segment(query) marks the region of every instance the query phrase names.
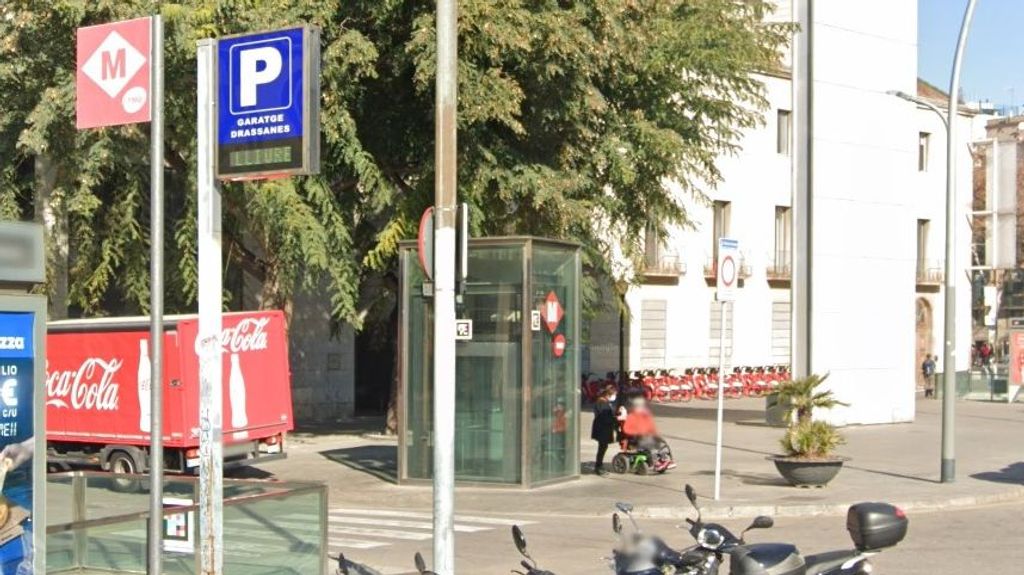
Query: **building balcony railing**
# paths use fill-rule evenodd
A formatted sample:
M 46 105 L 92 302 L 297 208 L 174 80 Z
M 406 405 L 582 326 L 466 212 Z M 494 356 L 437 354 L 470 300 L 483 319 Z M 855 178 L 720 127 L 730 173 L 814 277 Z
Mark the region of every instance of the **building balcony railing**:
M 942 284 L 944 280 L 944 268 L 942 262 L 919 262 L 916 273 L 916 278 L 918 286 L 938 286 Z
M 792 267 L 788 254 L 778 256 L 767 264 L 766 274 L 768 281 L 789 281 L 792 277 Z
M 657 257 L 646 257 L 644 262 L 643 277 L 647 282 L 670 281 L 678 282 L 678 278 L 686 273 L 686 266 L 679 255 L 673 254 L 659 254 Z

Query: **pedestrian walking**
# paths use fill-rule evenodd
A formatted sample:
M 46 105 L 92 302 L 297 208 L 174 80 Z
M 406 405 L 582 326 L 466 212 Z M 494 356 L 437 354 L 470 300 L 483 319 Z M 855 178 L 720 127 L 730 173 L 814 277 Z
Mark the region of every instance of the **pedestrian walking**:
M 615 441 L 616 430 L 618 426 L 615 409 L 615 404 L 617 397 L 617 390 L 615 386 L 609 385 L 601 393 L 594 405 L 594 418 L 590 437 L 598 443 L 598 448 L 595 463 L 595 473 L 602 476 L 608 474 L 603 468 L 604 458 L 609 445 Z
M 993 349 L 989 342 L 985 341 L 982 345 L 979 353 L 982 365 L 983 372 L 990 377 L 994 375 L 992 370 L 991 361 L 993 353 Z
M 927 398 L 934 397 L 934 378 L 936 363 L 931 355 L 926 355 L 921 367 L 924 381 L 924 397 Z

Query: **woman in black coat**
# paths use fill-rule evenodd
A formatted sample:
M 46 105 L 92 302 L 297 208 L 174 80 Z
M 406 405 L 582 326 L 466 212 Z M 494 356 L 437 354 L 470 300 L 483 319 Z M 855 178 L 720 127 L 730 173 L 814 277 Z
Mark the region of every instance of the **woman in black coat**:
M 606 474 L 603 468 L 603 461 L 609 444 L 615 441 L 617 422 L 615 411 L 616 390 L 615 386 L 607 386 L 594 404 L 594 416 L 591 433 L 592 439 L 598 442 L 598 449 L 595 464 L 595 473 L 602 475 Z

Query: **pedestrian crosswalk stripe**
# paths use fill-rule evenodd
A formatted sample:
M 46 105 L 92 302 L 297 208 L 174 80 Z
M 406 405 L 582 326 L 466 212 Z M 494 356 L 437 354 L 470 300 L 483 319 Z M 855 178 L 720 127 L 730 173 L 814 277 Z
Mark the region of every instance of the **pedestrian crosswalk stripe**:
M 335 508 L 330 511 L 331 517 L 340 516 L 355 515 L 417 519 L 432 519 L 433 515 L 428 512 L 400 511 L 389 510 L 367 509 Z M 516 525 L 529 525 L 535 522 L 520 520 L 478 516 L 456 515 L 455 522 L 476 523 L 487 525 L 511 526 Z
M 361 549 L 369 549 L 387 546 L 391 544 L 389 543 L 378 541 L 368 541 L 352 539 L 340 539 L 330 538 L 328 541 L 330 549 L 334 550 L 342 547 L 346 548 Z
M 360 536 L 373 536 L 385 538 L 421 541 L 427 540 L 432 538 L 432 533 L 427 532 L 397 531 L 384 529 L 380 529 L 356 527 L 331 527 L 331 535 L 344 534 L 348 534 Z
M 329 519 L 331 525 L 368 525 L 380 527 L 390 527 L 414 529 L 432 529 L 433 525 L 431 522 L 419 521 L 397 520 L 371 517 L 356 517 L 348 515 L 332 515 Z M 455 524 L 453 529 L 457 532 L 465 532 L 469 533 L 492 530 L 493 527 L 472 526 L 459 524 Z

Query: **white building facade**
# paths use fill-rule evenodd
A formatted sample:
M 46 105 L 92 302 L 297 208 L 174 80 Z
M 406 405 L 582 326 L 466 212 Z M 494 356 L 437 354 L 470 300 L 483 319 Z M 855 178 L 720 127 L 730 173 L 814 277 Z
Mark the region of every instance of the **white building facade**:
M 798 86 L 788 77 L 762 76 L 770 103 L 763 127 L 744 134 L 739 155 L 719 159 L 724 182 L 707 192 L 710 206 L 684 197 L 696 229 L 674 230 L 661 245 L 648 242 L 646 281 L 627 292 L 626 369 L 681 368 L 717 365 L 720 311 L 715 297 L 713 257 L 718 236 L 737 238 L 743 257 L 741 290 L 725 325 L 729 366 L 790 365 L 793 354 L 804 355 L 805 371 L 831 374 L 828 384 L 849 407 L 833 409 L 830 418 L 841 425 L 912 421 L 923 355 L 942 355 L 946 134 L 938 115 L 887 93 L 891 91 L 917 92 L 917 1 L 815 2 L 803 41 L 809 41 L 811 53 L 809 73 L 809 110 L 801 110 Z M 965 112 L 959 117 L 956 240 L 958 270 L 970 265 L 971 158 L 967 144 L 984 135 L 984 119 Z M 971 335 L 971 285 L 966 272 L 956 276 L 958 371 L 968 370 Z M 614 331 L 610 321 L 595 321 L 591 334 L 590 372 L 618 370 L 618 358 L 599 337 Z M 806 307 L 793 307 L 793 287 L 806 286 Z M 782 2 L 777 18 L 795 19 L 788 2 Z M 798 128 L 800 113 L 810 120 L 807 133 Z M 796 283 L 795 273 L 807 273 L 808 282 Z M 800 163 L 806 160 L 806 179 L 801 177 Z M 808 189 L 801 194 L 798 184 L 805 181 Z

